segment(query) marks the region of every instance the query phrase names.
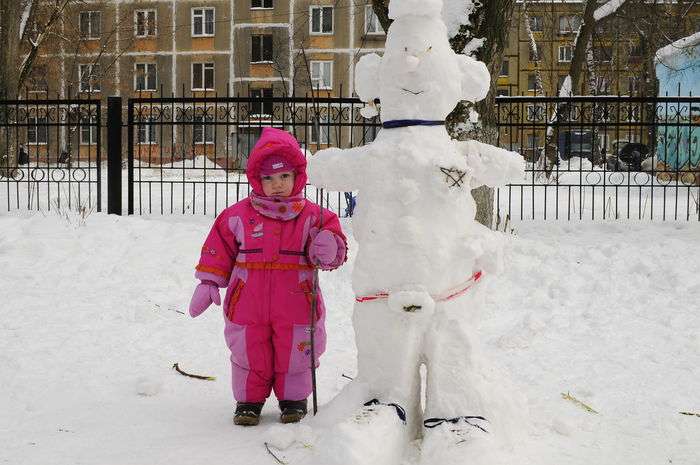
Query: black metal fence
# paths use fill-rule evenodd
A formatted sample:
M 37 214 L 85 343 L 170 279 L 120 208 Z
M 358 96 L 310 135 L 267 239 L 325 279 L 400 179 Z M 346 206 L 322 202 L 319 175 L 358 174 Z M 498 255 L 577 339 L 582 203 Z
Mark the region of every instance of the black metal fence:
M 101 177 L 101 103 L 97 100 L 75 99 L 26 99 L 22 100 L 0 100 L 0 208 L 10 210 L 31 210 L 72 209 L 84 212 L 95 210 L 101 211 L 102 186 Z
M 149 214 L 191 213 L 215 215 L 225 207 L 247 196 L 250 188 L 244 174 L 248 154 L 265 126 L 283 128 L 294 134 L 308 154 L 329 146 L 348 148 L 371 142 L 381 127 L 378 118 L 366 119 L 359 112 L 365 105 L 357 99 L 294 97 L 202 97 L 134 98 L 125 101 L 116 96 L 109 99 L 107 120 L 109 161 L 107 170 L 102 170 L 102 109 L 99 101 L 81 99 L 0 101 L 0 208 L 15 209 L 89 208 L 101 211 L 103 188 L 108 196 L 110 213 Z M 522 181 L 497 190 L 497 208 L 500 219 L 618 219 L 700 220 L 700 99 L 693 97 L 638 98 L 608 97 L 497 97 L 498 145 L 522 154 L 528 165 Z M 352 205 L 350 193 L 325 193 L 324 203 L 343 216 Z M 320 203 L 319 192 L 307 185 L 306 196 Z
M 498 191 L 499 215 L 520 219 L 574 219 L 621 218 L 675 220 L 700 220 L 700 97 L 674 97 L 642 98 L 611 96 L 559 98 L 547 97 L 496 97 L 500 146 L 522 153 L 527 162 L 526 179 Z
M 276 97 L 261 98 L 245 97 L 174 97 L 170 98 L 129 98 L 127 113 L 128 213 L 189 213 L 216 214 L 227 206 L 247 196 L 250 188 L 244 174 L 248 155 L 265 127 L 283 128 L 295 136 L 308 156 L 319 149 L 332 146 L 344 148 L 363 145 L 374 139 L 380 125 L 378 118 L 369 120 L 362 117 L 360 111 L 365 105 L 358 100 L 346 98 Z M 343 215 L 350 206 L 351 199 L 344 193 L 326 193 L 323 204 Z M 305 195 L 319 203 L 319 192 L 312 186 L 306 186 Z

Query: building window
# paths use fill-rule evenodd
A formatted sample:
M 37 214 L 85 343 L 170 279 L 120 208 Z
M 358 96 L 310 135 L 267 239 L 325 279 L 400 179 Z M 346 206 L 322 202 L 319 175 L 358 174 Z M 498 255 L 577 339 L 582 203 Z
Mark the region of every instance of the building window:
M 273 7 L 273 0 L 251 0 L 251 9 L 272 9 Z
M 86 39 L 98 39 L 101 34 L 101 11 L 85 11 L 80 13 L 79 29 L 81 38 Z
M 537 83 L 536 75 L 534 74 L 529 74 L 528 77 L 528 91 L 541 91 Z
M 214 63 L 192 63 L 192 90 L 214 90 Z
M 503 60 L 501 66 L 499 73 L 500 78 L 501 77 L 508 77 L 509 75 L 509 61 L 507 60 Z
M 629 77 L 628 78 L 628 89 L 629 95 L 639 94 L 640 84 L 640 78 L 638 77 L 631 76 Z
M 134 77 L 135 81 L 134 88 L 138 91 L 157 91 L 157 68 L 155 63 L 135 63 L 135 75 Z
M 192 8 L 192 37 L 209 37 L 214 36 L 215 32 L 214 23 L 215 25 L 215 8 L 212 7 L 208 8 Z
M 46 117 L 28 117 L 27 138 L 28 144 L 35 145 L 43 145 L 48 143 L 48 128 L 47 124 L 48 122 Z
M 101 92 L 101 87 L 99 79 L 100 68 L 100 64 L 79 64 L 79 71 L 80 83 L 79 87 L 81 92 Z
M 332 61 L 310 61 L 311 73 L 311 78 L 314 88 L 323 89 L 332 89 Z
M 509 89 L 507 88 L 497 88 L 496 93 L 497 96 L 509 96 L 510 94 Z
M 527 117 L 527 121 L 543 121 L 545 114 L 545 106 L 540 104 L 535 105 L 531 104 L 526 106 Z
M 541 16 L 530 16 L 529 20 L 531 33 L 532 32 L 542 32 L 543 30 L 543 17 Z
M 328 124 L 328 115 L 319 115 L 319 118 L 312 118 L 311 125 L 310 144 L 322 144 L 326 145 L 329 144 L 330 138 L 330 128 Z
M 261 89 L 250 89 L 250 97 L 258 100 L 251 102 L 251 114 L 256 115 L 272 115 L 273 109 L 273 101 L 272 103 L 273 92 L 273 88 L 265 88 Z
M 82 117 L 80 120 L 80 143 L 83 145 L 93 145 L 97 144 L 97 135 L 96 116 L 90 117 Z
M 567 76 L 565 75 L 559 75 L 558 77 L 557 88 L 558 93 L 561 89 Z
M 365 34 L 386 34 L 382 27 L 371 5 L 365 5 Z
M 529 134 L 527 137 L 527 148 L 532 149 L 539 147 L 539 138 L 537 135 Z
M 635 44 L 631 44 L 629 52 L 630 56 L 638 58 L 642 56 L 643 52 L 643 47 L 642 43 L 633 43 Z
M 610 89 L 610 81 L 607 77 L 599 76 L 595 78 L 596 93 L 599 94 L 608 94 Z
M 156 144 L 156 125 L 155 123 L 156 119 L 152 117 L 148 117 L 140 121 L 137 127 L 137 144 Z
M 271 62 L 273 59 L 273 46 L 272 35 L 252 35 L 251 40 L 251 63 Z
M 46 66 L 38 65 L 34 67 L 31 75 L 28 80 L 28 92 L 33 93 L 48 93 L 48 88 L 47 71 Z
M 542 48 L 541 44 L 534 42 L 532 42 L 529 48 L 529 61 L 537 61 L 541 59 L 542 53 Z
M 561 62 L 571 62 L 572 59 L 572 55 L 573 51 L 572 46 L 568 45 L 564 45 L 566 46 L 559 46 L 558 51 L 559 57 L 558 61 Z
M 581 23 L 581 19 L 579 16 L 571 15 L 561 15 L 559 18 L 559 34 L 568 34 L 577 32 L 579 30 Z
M 200 115 L 198 116 L 194 116 L 193 141 L 196 144 L 214 144 L 214 132 L 213 117 L 209 116 Z
M 310 12 L 311 20 L 310 25 L 312 35 L 313 34 L 333 34 L 333 7 L 319 6 L 310 6 Z
M 612 47 L 608 46 L 597 46 L 599 47 L 594 47 L 593 52 L 594 58 L 597 62 L 606 63 L 611 61 L 613 52 Z
M 156 36 L 156 10 L 137 10 L 135 13 L 135 37 L 152 37 Z

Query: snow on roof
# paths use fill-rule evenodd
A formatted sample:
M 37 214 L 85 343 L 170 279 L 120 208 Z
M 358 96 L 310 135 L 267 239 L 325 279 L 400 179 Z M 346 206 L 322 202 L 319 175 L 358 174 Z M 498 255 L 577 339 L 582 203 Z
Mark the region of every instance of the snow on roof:
M 656 51 L 656 62 L 673 68 L 673 63 L 678 55 L 682 53 L 686 54 L 690 53 L 690 49 L 699 45 L 700 45 L 700 31 L 694 34 L 678 40 Z

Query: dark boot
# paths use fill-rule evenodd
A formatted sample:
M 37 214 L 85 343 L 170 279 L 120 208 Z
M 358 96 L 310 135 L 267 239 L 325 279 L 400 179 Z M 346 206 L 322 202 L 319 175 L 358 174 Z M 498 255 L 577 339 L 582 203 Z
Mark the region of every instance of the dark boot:
M 262 403 L 254 403 L 238 402 L 236 408 L 234 419 L 234 424 L 244 426 L 254 426 L 259 424 L 261 411 L 264 404 Z
M 280 421 L 283 423 L 297 423 L 307 414 L 307 399 L 298 401 L 284 400 L 279 401 L 279 405 L 281 412 Z

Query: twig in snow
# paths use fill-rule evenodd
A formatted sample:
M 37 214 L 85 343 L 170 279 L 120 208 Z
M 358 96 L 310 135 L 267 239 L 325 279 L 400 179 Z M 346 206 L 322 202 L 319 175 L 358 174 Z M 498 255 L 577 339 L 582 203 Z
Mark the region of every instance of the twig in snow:
M 186 372 L 179 368 L 179 364 L 176 362 L 173 366 L 173 367 L 176 371 L 184 376 L 190 377 L 192 378 L 210 381 L 215 381 L 217 377 L 209 376 L 204 376 L 192 374 Z
M 562 398 L 566 400 L 568 400 L 582 408 L 590 413 L 599 414 L 599 412 L 598 412 L 586 404 L 577 399 L 568 392 L 566 394 L 562 393 L 561 394 Z
M 276 456 L 271 450 L 267 442 L 264 442 L 265 447 L 267 451 L 275 460 L 275 461 L 281 465 L 287 465 L 286 462 L 283 461 Z
M 679 414 L 689 416 L 693 416 L 700 417 L 700 413 L 688 412 L 680 411 Z
M 341 376 L 350 380 L 351 380 L 355 379 L 351 377 L 346 375 L 344 374 L 345 373 L 341 374 Z

